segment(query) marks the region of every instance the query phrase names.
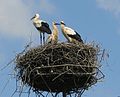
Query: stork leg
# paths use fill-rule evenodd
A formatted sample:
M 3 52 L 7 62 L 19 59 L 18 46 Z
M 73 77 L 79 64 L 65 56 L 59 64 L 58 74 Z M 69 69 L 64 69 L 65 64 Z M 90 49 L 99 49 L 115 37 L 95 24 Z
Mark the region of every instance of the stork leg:
M 45 33 L 43 31 L 43 42 L 45 45 Z
M 40 31 L 40 43 L 42 46 L 42 33 Z

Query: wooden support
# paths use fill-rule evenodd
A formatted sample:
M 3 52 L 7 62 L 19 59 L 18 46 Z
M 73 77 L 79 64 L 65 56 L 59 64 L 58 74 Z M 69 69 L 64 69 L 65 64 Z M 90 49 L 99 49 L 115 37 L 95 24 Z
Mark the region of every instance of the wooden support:
M 67 97 L 65 90 L 63 93 L 63 97 Z

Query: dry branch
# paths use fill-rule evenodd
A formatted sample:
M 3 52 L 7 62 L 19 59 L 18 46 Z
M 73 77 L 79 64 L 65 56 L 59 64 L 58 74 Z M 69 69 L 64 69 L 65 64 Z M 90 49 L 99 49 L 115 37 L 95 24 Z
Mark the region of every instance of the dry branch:
M 36 47 L 28 50 L 22 54 L 18 55 L 16 59 L 16 68 L 18 73 L 18 77 L 20 80 L 21 78 L 23 83 L 28 85 L 34 89 L 36 91 L 40 91 L 57 92 L 55 93 L 64 92 L 69 93 L 73 92 L 77 93 L 79 91 L 84 89 L 88 89 L 91 85 L 94 85 L 97 81 L 98 80 L 99 68 L 100 64 L 99 63 L 99 58 L 100 48 L 97 46 L 90 44 L 82 44 L 64 43 L 59 43 L 55 45 L 49 44 L 42 46 Z

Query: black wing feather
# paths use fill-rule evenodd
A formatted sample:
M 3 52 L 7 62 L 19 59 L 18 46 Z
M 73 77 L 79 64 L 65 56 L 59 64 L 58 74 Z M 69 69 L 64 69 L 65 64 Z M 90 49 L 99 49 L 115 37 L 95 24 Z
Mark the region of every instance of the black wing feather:
M 41 25 L 47 27 L 45 28 L 49 28 L 49 27 L 48 23 L 44 22 L 41 22 Z
M 72 38 L 77 40 L 78 41 L 83 43 L 83 41 L 80 35 L 75 31 L 77 33 L 74 35 L 67 34 L 68 36 Z
M 41 22 L 41 28 L 40 26 L 41 31 L 45 32 L 49 34 L 51 34 L 52 33 L 50 28 L 49 27 L 48 23 L 44 22 Z

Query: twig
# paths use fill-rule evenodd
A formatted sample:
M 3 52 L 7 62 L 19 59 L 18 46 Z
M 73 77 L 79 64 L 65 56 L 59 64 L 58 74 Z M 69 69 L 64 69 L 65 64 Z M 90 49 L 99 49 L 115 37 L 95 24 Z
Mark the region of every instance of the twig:
M 0 70 L 1 72 L 3 70 L 12 63 L 15 62 L 16 58 L 17 57 L 14 58 L 9 62 L 2 68 Z M 31 44 L 31 42 L 27 45 L 26 45 L 24 50 L 17 55 L 19 55 L 23 54 Z
M 49 90 L 52 96 L 54 96 L 52 93 L 51 89 L 50 88 L 47 83 L 42 76 L 41 74 L 41 77 L 45 84 Z
M 66 71 L 62 73 L 61 73 L 52 80 L 53 82 L 55 80 L 62 75 L 68 72 L 70 70 Z
M 14 62 L 16 58 L 14 58 L 9 62 L 2 68 L 0 70 L 1 72 L 3 70 L 13 62 Z

